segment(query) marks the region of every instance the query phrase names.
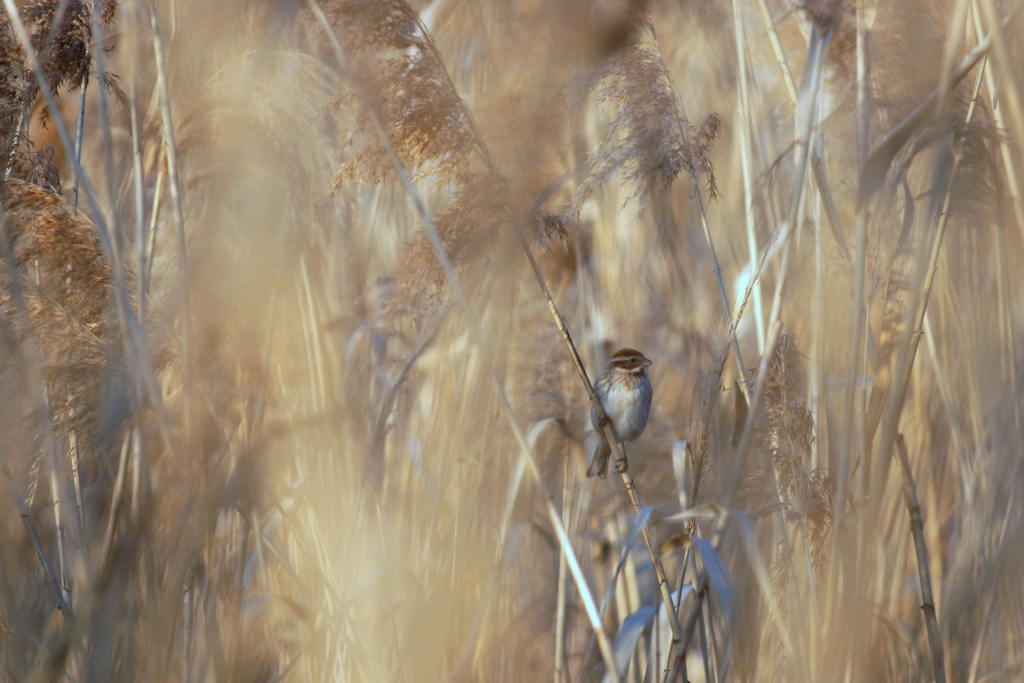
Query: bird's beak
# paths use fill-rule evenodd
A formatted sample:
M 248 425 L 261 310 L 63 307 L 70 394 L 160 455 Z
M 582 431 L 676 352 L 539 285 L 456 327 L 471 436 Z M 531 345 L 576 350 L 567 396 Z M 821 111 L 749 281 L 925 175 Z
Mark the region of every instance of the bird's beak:
M 648 366 L 652 365 L 652 361 L 646 358 L 640 363 L 644 366 Z

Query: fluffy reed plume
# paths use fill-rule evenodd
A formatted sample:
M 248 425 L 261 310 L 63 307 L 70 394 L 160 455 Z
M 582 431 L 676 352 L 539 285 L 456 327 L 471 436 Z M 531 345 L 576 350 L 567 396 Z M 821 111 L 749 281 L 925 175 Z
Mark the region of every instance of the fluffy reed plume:
M 396 170 L 371 121 L 377 117 L 401 162 L 417 177 L 433 176 L 438 183 L 454 185 L 455 193 L 448 206 L 435 216 L 437 228 L 455 266 L 463 266 L 485 254 L 506 214 L 504 182 L 488 170 L 486 152 L 480 144 L 471 113 L 451 82 L 439 53 L 417 12 L 402 0 L 390 0 L 384 3 L 342 0 L 323 3 L 324 12 L 355 66 L 359 86 L 347 83 L 337 105 L 355 113 L 345 147 L 352 149 L 333 182 L 335 189 L 361 182 L 377 183 L 397 179 Z M 413 241 L 397 275 L 394 295 L 386 305 L 386 314 L 399 329 L 416 328 L 422 315 L 444 303 L 444 273 L 425 234 Z M 360 101 L 360 93 L 366 93 L 367 101 Z
M 435 174 L 439 183 L 465 181 L 476 142 L 471 115 L 449 78 L 437 49 L 415 10 L 403 1 L 369 2 L 344 0 L 323 3 L 324 10 L 343 45 L 350 51 L 375 115 L 379 117 L 399 157 L 419 177 Z M 378 182 L 396 178 L 394 166 L 369 121 L 369 113 L 350 88 L 338 101 L 340 107 L 358 112 L 347 145 L 355 148 L 334 179 L 335 187 L 356 181 Z
M 102 435 L 109 442 L 120 427 L 126 400 L 122 374 L 120 344 L 112 311 L 112 279 L 110 266 L 101 248 L 95 228 L 87 218 L 75 215 L 61 197 L 39 186 L 11 178 L 8 182 L 5 204 L 6 233 L 12 269 L 5 269 L 0 299 L 3 315 L 19 340 L 31 340 L 39 355 L 50 415 L 59 436 L 75 435 L 86 449 L 91 450 Z
M 117 0 L 101 0 L 94 2 L 79 0 L 33 0 L 21 9 L 22 18 L 30 32 L 30 40 L 33 49 L 39 57 L 45 79 L 55 95 L 63 88 L 73 91 L 84 86 L 93 67 L 93 13 L 98 11 L 99 25 L 108 27 L 116 16 Z M 123 104 L 127 98 L 119 87 L 117 77 L 110 73 L 103 73 L 103 86 Z M 27 106 L 38 94 L 38 86 L 33 77 L 27 75 L 25 92 L 23 96 Z M 45 106 L 41 112 L 44 122 L 49 113 Z
M 58 193 L 61 182 L 60 173 L 53 163 L 53 149 L 47 146 L 35 151 L 32 140 L 25 134 L 27 119 L 33 93 L 31 74 L 26 72 L 23 53 L 14 34 L 10 19 L 6 14 L 0 18 L 0 151 L 5 177 L 16 177 Z
M 707 156 L 720 135 L 721 119 L 714 113 L 709 113 L 695 131 L 680 111 L 678 98 L 661 55 L 649 32 L 645 32 L 608 63 L 603 73 L 599 74 L 596 87 L 597 99 L 615 112 L 603 134 L 600 146 L 589 158 L 586 178 L 577 189 L 568 212 L 570 217 L 578 216 L 583 206 L 597 190 L 617 175 L 630 182 L 635 188 L 634 198 L 642 205 L 650 196 L 665 192 L 682 170 L 697 178 L 706 177 L 712 196 L 717 192 L 713 170 Z
M 93 49 L 92 13 L 97 6 L 102 24 L 108 26 L 115 16 L 117 4 L 114 0 L 102 0 L 98 3 L 75 0 L 35 0 L 22 8 L 23 18 L 30 30 L 32 47 L 41 58 L 44 75 L 51 88 L 56 91 L 66 84 L 72 90 L 81 86 L 91 69 Z
M 23 67 L 20 47 L 14 34 L 10 19 L 5 13 L 0 19 L 0 137 L 5 143 L 5 151 L 10 152 L 7 148 L 11 146 L 20 127 L 23 104 Z
M 829 544 L 833 513 L 834 482 L 826 469 L 809 470 L 807 466 L 815 440 L 813 415 L 807 407 L 801 358 L 793 334 L 783 334 L 779 339 L 768 367 L 768 376 L 763 409 L 756 414 L 751 427 L 754 431 L 753 453 L 760 457 L 757 469 L 746 477 L 740 491 L 740 501 L 755 520 L 781 511 L 784 519 L 802 532 L 816 569 L 822 574 L 827 567 Z M 784 574 L 788 556 L 776 564 Z M 756 380 L 757 367 L 752 370 L 751 391 Z

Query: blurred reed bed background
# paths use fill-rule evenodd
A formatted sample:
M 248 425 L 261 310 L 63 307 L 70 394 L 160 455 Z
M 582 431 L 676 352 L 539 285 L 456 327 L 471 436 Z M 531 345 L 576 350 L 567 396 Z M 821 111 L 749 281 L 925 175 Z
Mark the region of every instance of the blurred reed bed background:
M 1021 273 L 1013 264 L 1023 255 L 1021 6 L 992 0 L 734 0 L 726 2 L 415 0 L 138 1 L 6 0 L 0 22 L 0 149 L 4 158 L 0 300 L 0 676 L 6 681 L 710 681 L 1008 681 L 1021 677 L 1024 613 L 1021 503 Z M 594 443 L 587 390 L 558 326 L 563 320 L 592 379 L 617 347 L 634 346 L 653 360 L 654 411 L 643 437 L 627 446 L 629 475 L 587 480 L 584 474 Z

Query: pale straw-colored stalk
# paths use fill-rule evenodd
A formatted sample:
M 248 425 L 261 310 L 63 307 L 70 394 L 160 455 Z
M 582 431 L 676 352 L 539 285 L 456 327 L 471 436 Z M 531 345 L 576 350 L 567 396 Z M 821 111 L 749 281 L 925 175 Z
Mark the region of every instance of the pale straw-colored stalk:
M 750 142 L 753 118 L 751 107 L 747 69 L 746 38 L 739 0 L 733 0 L 732 7 L 737 56 L 739 87 L 739 105 L 737 112 L 741 166 L 743 180 L 744 204 L 744 215 L 746 223 L 747 243 L 749 255 L 749 270 L 752 278 L 756 267 L 758 251 L 754 210 L 754 197 L 752 185 L 752 152 Z M 753 300 L 758 346 L 758 351 L 763 353 L 765 332 L 761 296 L 760 283 L 756 282 L 751 294 Z

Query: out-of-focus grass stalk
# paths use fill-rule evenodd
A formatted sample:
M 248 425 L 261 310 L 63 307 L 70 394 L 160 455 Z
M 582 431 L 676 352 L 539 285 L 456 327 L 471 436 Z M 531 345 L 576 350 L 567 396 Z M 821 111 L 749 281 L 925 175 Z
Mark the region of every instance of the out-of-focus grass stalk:
M 703 608 L 698 616 L 698 624 L 699 636 L 704 674 L 705 681 L 717 681 L 717 675 L 712 673 L 714 668 L 711 661 L 713 654 L 709 649 L 709 642 L 707 634 L 706 624 L 704 612 L 708 610 L 709 601 L 703 601 Z
M 48 445 L 49 457 L 49 478 L 53 508 L 54 526 L 57 544 L 60 587 L 66 601 L 71 603 L 71 585 L 69 581 L 68 565 L 72 562 L 67 546 L 67 539 L 68 531 L 63 510 L 65 499 L 59 476 L 62 471 L 56 448 L 52 444 L 52 439 Z
M 81 157 L 86 107 L 86 99 L 89 77 L 88 72 L 82 79 L 80 90 L 80 99 L 76 131 L 75 152 L 75 165 L 80 168 L 81 166 Z M 73 209 L 73 213 L 77 215 L 80 177 L 75 173 L 73 184 L 73 198 L 72 203 Z
M 819 147 L 812 149 L 812 157 L 811 162 L 816 186 L 823 202 L 826 215 L 834 240 L 845 262 L 852 265 L 852 259 L 832 191 L 827 179 Z
M 71 619 L 73 615 L 71 604 L 67 602 L 61 583 L 44 548 L 34 523 L 12 473 L 6 463 L 0 463 L 0 473 L 8 480 L 23 523 L 57 600 L 58 606 L 65 619 Z
M 811 310 L 812 318 L 812 345 L 809 407 L 814 417 L 814 434 L 823 435 L 823 423 L 822 419 L 826 388 L 824 362 L 824 340 L 826 325 L 824 306 L 825 285 L 824 281 L 825 273 L 821 213 L 821 200 L 815 202 L 815 209 L 813 213 L 813 220 L 815 228 L 814 251 L 814 285 Z M 811 469 L 817 469 L 822 459 L 822 441 L 819 437 L 814 443 L 811 455 Z
M 559 564 L 557 580 L 556 605 L 554 683 L 563 683 L 566 668 L 566 628 L 567 584 L 566 579 L 567 565 L 565 549 L 559 549 Z M 563 494 L 562 515 L 563 519 L 567 519 L 567 507 L 569 492 L 570 463 L 571 459 L 567 448 L 563 469 Z
M 130 436 L 124 439 L 121 447 L 114 487 L 111 500 L 108 521 L 100 558 L 101 566 L 105 565 L 110 555 L 114 540 L 114 535 L 123 497 L 129 454 L 132 448 L 132 440 Z
M 123 238 L 120 228 L 120 213 L 118 209 L 117 193 L 118 185 L 115 179 L 115 170 L 111 132 L 112 128 L 107 91 L 103 86 L 107 79 L 105 49 L 99 38 L 102 34 L 102 27 L 98 10 L 89 10 L 93 46 L 93 59 L 95 64 L 97 80 L 101 87 L 97 89 L 96 101 L 100 134 L 103 168 L 109 206 L 107 212 L 110 234 L 111 259 L 117 262 L 119 270 L 123 268 L 121 249 Z M 80 158 L 76 158 L 76 166 L 80 168 Z M 81 151 L 76 149 L 76 156 Z
M 78 536 L 81 540 L 82 544 L 81 548 L 87 564 L 89 564 L 89 545 L 86 541 L 87 537 L 87 532 L 81 483 L 81 468 L 80 455 L 77 437 L 73 431 L 68 436 L 69 455 L 71 464 L 72 483 L 75 496 L 75 513 Z
M 154 182 L 154 196 L 151 209 L 148 230 L 148 243 L 145 249 L 145 270 L 140 273 L 140 278 L 145 284 L 145 290 L 149 290 L 152 279 L 152 273 L 156 250 L 157 227 L 165 182 L 165 170 L 161 167 Z
M 765 0 L 757 0 L 760 9 L 773 51 L 780 68 L 786 88 L 794 107 L 798 104 L 799 99 L 796 85 L 775 26 L 772 16 Z
M 747 391 L 747 382 L 746 371 L 740 350 L 736 329 L 739 323 L 738 318 L 734 318 L 722 277 L 720 265 L 718 260 L 705 209 L 701 189 L 699 185 L 699 179 L 694 177 L 694 192 L 697 199 L 701 222 L 711 258 L 714 272 L 724 314 L 731 328 L 729 334 L 733 348 L 738 374 L 742 381 L 741 388 L 745 395 Z M 758 286 L 757 278 L 752 274 L 752 283 L 754 287 Z
M 966 450 L 967 439 L 964 434 L 961 419 L 957 412 L 948 378 L 943 367 L 935 341 L 935 333 L 930 322 L 931 314 L 926 312 L 923 323 L 922 331 L 927 342 L 928 353 L 934 375 L 954 439 L 953 447 L 956 453 L 962 481 L 966 481 L 967 473 L 972 467 L 969 462 Z
M 1017 387 L 1016 336 L 1015 326 L 1012 319 L 1012 300 L 1013 294 L 1010 288 L 1007 259 L 1008 246 L 1005 225 L 1000 222 L 992 227 L 996 230 L 997 238 L 995 246 L 995 258 L 997 265 L 997 279 L 999 314 L 1001 333 L 1001 339 L 1004 344 L 1004 363 L 1007 367 L 1007 373 L 1012 387 Z M 1019 402 L 1015 401 L 1014 406 L 1015 427 L 1020 431 L 1022 422 Z
M 167 162 L 169 186 L 174 218 L 178 264 L 178 293 L 181 312 L 182 375 L 183 379 L 182 408 L 186 435 L 190 433 L 191 426 L 192 394 L 191 343 L 191 309 L 189 291 L 189 272 L 182 191 L 180 177 L 180 166 L 175 135 L 168 74 L 166 49 L 160 28 L 158 11 L 154 3 L 148 4 L 153 43 L 161 117 L 162 134 Z
M 847 489 L 853 443 L 853 432 L 857 378 L 861 355 L 861 345 L 867 326 L 867 314 L 864 298 L 866 272 L 867 229 L 868 219 L 867 207 L 860 202 L 856 213 L 851 301 L 851 335 L 839 431 L 840 439 L 835 441 L 836 453 L 830 452 L 829 467 L 837 470 L 836 485 L 838 494 L 835 499 L 833 529 L 842 530 L 845 519 L 847 497 L 841 493 Z M 858 0 L 856 5 L 857 109 L 857 133 L 858 171 L 862 170 L 868 156 L 870 135 L 870 66 L 868 56 L 869 33 L 866 23 L 864 0 Z M 831 547 L 825 609 L 831 633 L 838 633 L 840 615 L 842 611 L 838 591 L 840 547 L 843 541 L 839 534 L 834 532 Z
M 127 93 L 132 147 L 132 173 L 135 216 L 136 276 L 137 317 L 141 328 L 146 331 L 146 320 L 148 293 L 148 279 L 145 275 L 149 269 L 147 258 L 147 226 L 145 212 L 145 174 L 143 162 L 142 132 L 139 123 L 138 88 L 139 75 L 138 70 L 139 46 L 138 35 L 141 27 L 138 18 L 140 8 L 134 3 L 128 10 L 128 24 L 125 37 L 126 47 L 129 57 L 127 65 L 128 75 L 127 81 L 128 89 Z M 141 392 L 141 386 L 137 390 Z
M 753 119 L 750 98 L 747 69 L 746 38 L 739 1 L 733 0 L 732 8 L 737 57 L 739 89 L 739 106 L 737 110 L 737 125 L 738 129 L 743 182 L 744 211 L 749 255 L 749 270 L 752 278 L 756 268 L 758 251 L 754 210 L 754 196 L 752 186 L 752 153 L 750 141 Z M 765 334 L 760 283 L 756 282 L 752 291 L 757 337 L 758 351 L 763 352 Z

